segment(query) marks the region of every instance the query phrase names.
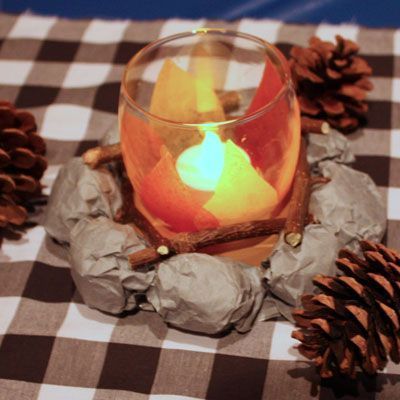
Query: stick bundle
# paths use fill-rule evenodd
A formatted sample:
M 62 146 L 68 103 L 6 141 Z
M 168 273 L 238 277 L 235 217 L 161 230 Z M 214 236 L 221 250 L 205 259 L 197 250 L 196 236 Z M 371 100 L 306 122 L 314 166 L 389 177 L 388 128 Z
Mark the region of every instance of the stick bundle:
M 129 255 L 129 261 L 133 269 L 145 264 L 151 264 L 176 254 L 191 252 L 195 252 L 208 246 L 250 238 L 277 234 L 283 230 L 285 241 L 294 248 L 302 242 L 304 226 L 308 223 L 308 208 L 312 185 L 326 183 L 330 180 L 323 177 L 311 177 L 307 160 L 305 139 L 302 138 L 299 160 L 296 169 L 291 197 L 288 207 L 288 213 L 287 218 L 271 219 L 241 223 L 190 233 L 181 233 L 176 235 L 171 239 L 163 237 L 151 223 L 134 205 L 133 189 L 125 172 L 121 170 L 122 176 L 121 190 L 123 197 L 123 204 L 116 216 L 116 220 L 121 223 L 133 223 L 145 236 L 151 246 L 133 254 Z M 83 156 L 85 163 L 94 168 L 111 161 L 117 161 L 122 159 L 119 143 L 113 145 L 98 147 L 88 150 Z M 319 121 L 311 120 L 305 122 L 306 126 L 302 133 L 315 132 L 325 133 L 325 125 Z M 302 118 L 302 125 L 306 119 Z

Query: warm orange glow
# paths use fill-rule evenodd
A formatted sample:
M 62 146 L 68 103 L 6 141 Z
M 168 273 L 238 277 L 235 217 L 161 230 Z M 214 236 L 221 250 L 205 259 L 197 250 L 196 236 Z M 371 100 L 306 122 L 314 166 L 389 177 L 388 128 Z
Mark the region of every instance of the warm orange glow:
M 247 155 L 243 150 L 230 140 L 225 143 L 225 150 L 224 165 L 220 179 L 213 195 L 209 201 L 203 207 L 216 217 L 222 224 L 241 222 L 264 217 L 274 209 L 278 203 L 278 199 L 276 191 L 271 185 L 262 178 L 250 163 Z
M 191 123 L 196 123 L 212 121 L 222 121 L 225 119 L 223 110 L 218 98 L 211 86 L 181 68 L 168 58 L 164 63 L 157 80 L 153 93 L 151 101 L 150 112 L 161 117 L 166 118 L 170 120 Z
M 171 154 L 164 147 L 162 156 L 157 164 L 148 175 L 144 178 L 140 188 L 139 194 L 143 204 L 154 216 L 159 218 L 168 224 L 170 228 L 177 232 L 185 231 L 188 232 L 208 228 L 216 228 L 219 224 L 217 219 L 209 212 L 203 208 L 194 191 L 182 182 L 175 168 L 175 161 Z
M 223 223 L 231 223 L 260 218 L 264 216 L 277 205 L 277 194 L 274 188 L 261 177 L 250 163 L 248 155 L 238 146 L 229 139 L 226 143 L 222 142 L 217 134 L 211 131 L 206 131 L 204 139 L 201 144 L 188 148 L 178 158 L 176 165 L 179 176 L 184 183 L 194 189 L 215 192 L 203 207 Z
M 183 70 L 170 59 L 165 62 L 158 77 L 151 101 L 150 112 L 171 121 L 179 121 L 183 123 L 201 124 L 200 129 L 192 130 L 182 125 L 163 123 L 153 121 L 138 123 L 131 117 L 121 119 L 123 136 L 121 140 L 129 177 L 134 184 L 142 204 L 152 216 L 159 218 L 173 231 L 184 232 L 270 217 L 289 189 L 293 176 L 298 152 L 296 127 L 299 123 L 298 119 L 287 120 L 290 104 L 284 99 L 266 114 L 235 129 L 217 128 L 216 121 L 224 121 L 225 117 L 221 104 L 212 86 L 212 70 L 207 57 L 204 61 L 200 56 L 194 69 L 203 73 L 194 75 Z M 272 88 L 276 91 L 282 84 L 279 75 L 267 71 L 270 77 L 274 77 Z M 254 103 L 255 110 L 258 103 L 265 104 L 264 94 L 259 92 Z M 130 136 L 125 133 L 135 129 L 135 136 Z

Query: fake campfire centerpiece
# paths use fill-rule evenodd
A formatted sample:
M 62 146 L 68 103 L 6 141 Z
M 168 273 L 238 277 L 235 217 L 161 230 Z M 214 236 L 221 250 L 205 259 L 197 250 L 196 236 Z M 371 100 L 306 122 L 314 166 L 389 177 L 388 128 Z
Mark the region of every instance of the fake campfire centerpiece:
M 345 245 L 354 249 L 360 237 L 380 241 L 385 227 L 386 217 L 377 188 L 368 176 L 345 165 L 354 160 L 345 137 L 329 128 L 327 123 L 310 114 L 301 118 L 286 59 L 272 45 L 250 35 L 215 29 L 204 29 L 162 39 L 148 46 L 136 55 L 127 66 L 121 87 L 118 128 L 108 132 L 99 147 L 88 150 L 82 157 L 70 160 L 61 170 L 52 191 L 46 213 L 45 226 L 48 233 L 66 246 L 70 255 L 72 275 L 85 304 L 115 315 L 137 308 L 156 311 L 170 326 L 211 335 L 232 328 L 242 332 L 249 331 L 257 318 L 263 320 L 282 314 L 290 320 L 292 307 L 300 305 L 301 295 L 312 290 L 312 277 L 317 273 L 334 274 L 336 252 Z M 330 134 L 300 136 L 309 132 Z
M 287 202 L 293 179 L 300 149 L 300 121 L 299 110 L 286 59 L 277 49 L 260 39 L 248 35 L 211 29 L 172 36 L 152 44 L 137 54 L 129 63 L 122 81 L 119 120 L 122 156 L 127 173 L 134 190 L 135 213 L 142 213 L 156 231 L 166 239 L 171 239 L 170 245 L 161 247 L 160 252 L 194 250 L 178 248 L 179 233 L 197 232 L 206 229 L 218 230 L 229 225 L 269 219 L 278 215 Z M 154 252 L 148 250 L 132 259 L 134 265 L 154 260 Z

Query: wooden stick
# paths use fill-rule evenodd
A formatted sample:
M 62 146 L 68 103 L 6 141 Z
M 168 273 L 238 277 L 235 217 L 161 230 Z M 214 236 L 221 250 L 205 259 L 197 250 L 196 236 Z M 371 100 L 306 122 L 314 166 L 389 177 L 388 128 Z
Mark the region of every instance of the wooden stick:
M 170 240 L 164 239 L 163 243 L 158 240 L 153 242 L 153 246 L 142 250 L 133 254 L 129 255 L 129 261 L 132 268 L 136 268 L 141 265 L 158 262 L 175 254 L 195 252 L 205 247 L 216 244 L 227 243 L 232 241 L 255 237 L 271 235 L 280 232 L 283 228 L 285 231 L 285 241 L 294 247 L 298 246 L 302 240 L 304 226 L 314 220 L 308 213 L 308 206 L 312 184 L 325 183 L 330 182 L 330 178 L 320 177 L 311 178 L 307 159 L 305 139 L 302 139 L 300 153 L 295 175 L 292 196 L 289 205 L 288 216 L 286 220 L 283 218 L 258 221 L 254 221 L 220 227 L 216 229 L 208 229 L 197 232 L 189 233 L 180 233 Z
M 122 154 L 121 150 L 120 143 L 115 144 L 95 147 L 86 151 L 82 156 L 84 163 L 88 165 L 90 168 L 95 169 L 99 167 L 100 165 L 114 161 L 118 161 L 122 158 Z
M 308 208 L 311 190 L 311 181 L 309 167 L 307 160 L 306 147 L 305 141 L 302 137 L 300 152 L 294 180 L 292 195 L 288 208 L 288 213 L 286 223 L 284 229 L 284 236 L 287 243 L 293 247 L 298 246 L 302 241 L 304 227 L 308 213 Z
M 149 244 L 156 245 L 158 246 L 169 243 L 154 227 L 151 223 L 136 207 L 134 201 L 134 191 L 131 183 L 125 172 L 123 170 L 121 178 L 121 183 L 122 205 L 115 215 L 115 221 L 124 224 L 130 223 L 133 224 L 142 232 Z
M 302 116 L 304 117 L 301 117 L 301 130 L 302 134 L 314 133 L 319 134 L 329 134 L 330 132 L 330 126 L 326 121 L 318 119 L 314 119 L 306 117 Z
M 88 150 L 82 155 L 84 162 L 93 169 L 97 168 L 101 165 L 107 163 L 120 160 L 122 159 L 122 155 L 120 143 L 115 143 L 117 144 L 102 146 L 98 146 Z M 325 121 L 302 117 L 301 120 L 301 130 L 303 134 L 312 133 L 328 134 L 330 131 L 330 125 Z M 233 109 L 239 95 L 237 92 L 229 92 L 220 96 L 226 96 L 226 106 L 232 110 Z
M 178 234 L 172 239 L 164 244 L 147 248 L 132 254 L 128 256 L 131 267 L 134 269 L 144 264 L 155 263 L 176 254 L 195 252 L 203 248 L 211 245 L 225 243 L 233 241 L 256 237 L 265 236 L 278 233 L 282 230 L 285 224 L 285 218 L 272 219 L 234 224 L 213 229 L 208 229 L 191 233 L 182 233 Z
M 240 94 L 236 91 L 228 91 L 230 92 L 225 92 L 217 95 L 221 103 L 225 113 L 229 113 L 238 109 L 240 105 L 241 99 L 241 98 Z
M 99 146 L 92 148 L 86 151 L 82 156 L 84 161 L 90 168 L 95 169 L 101 165 L 107 163 L 120 160 L 122 159 L 122 153 L 120 143 L 116 143 L 111 145 Z M 238 108 L 240 104 L 241 98 L 237 91 L 226 92 L 218 95 L 225 112 L 228 113 Z
M 331 178 L 322 176 L 313 176 L 312 178 L 311 176 L 310 182 L 311 186 L 319 184 L 326 184 L 330 182 L 331 180 Z

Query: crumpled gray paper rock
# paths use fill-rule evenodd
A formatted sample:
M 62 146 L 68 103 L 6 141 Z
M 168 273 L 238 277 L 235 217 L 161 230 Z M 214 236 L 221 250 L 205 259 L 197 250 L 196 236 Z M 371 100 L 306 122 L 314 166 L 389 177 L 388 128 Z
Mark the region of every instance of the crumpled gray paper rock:
M 135 308 L 136 304 L 134 296 L 135 292 L 144 293 L 155 277 L 155 271 L 148 268 L 133 271 L 130 266 L 127 257 L 131 253 L 143 249 L 144 246 L 130 226 L 116 223 L 107 217 L 100 216 L 96 218 L 87 217 L 81 220 L 75 225 L 71 232 L 70 250 L 71 272 L 75 283 L 83 299 L 87 305 L 109 313 L 116 314 Z
M 328 135 L 314 134 L 308 134 L 307 158 L 310 165 L 313 166 L 322 161 L 329 160 L 333 160 L 339 163 L 351 163 L 355 161 L 355 158 L 350 148 L 350 144 L 347 138 L 339 132 L 333 129 Z
M 86 304 L 106 312 L 117 314 L 136 307 L 135 295 L 146 293 L 148 301 L 145 305 L 154 308 L 167 323 L 182 329 L 211 334 L 223 331 L 232 326 L 240 332 L 249 331 L 256 318 L 265 319 L 281 314 L 290 319 L 291 307 L 299 305 L 300 294 L 314 290 L 310 279 L 317 273 L 334 274 L 336 269 L 334 262 L 339 249 L 346 245 L 355 245 L 357 238 L 364 237 L 379 240 L 383 233 L 386 218 L 377 189 L 369 177 L 340 164 L 354 161 L 347 139 L 336 131 L 329 135 L 309 135 L 308 160 L 325 175 L 332 178 L 331 182 L 313 191 L 310 205 L 311 211 L 323 224 L 306 226 L 302 246 L 295 249 L 287 245 L 282 236 L 268 261 L 269 268 L 265 270 L 244 265 L 233 260 L 196 253 L 178 255 L 163 262 L 156 269 L 144 267 L 140 270 L 132 271 L 125 256 L 144 247 L 144 243 L 130 227 L 113 222 L 113 216 L 122 203 L 117 178 L 112 174 L 113 168 L 103 167 L 94 171 L 85 166 L 80 159 L 73 159 L 62 168 L 53 188 L 50 198 L 45 219 L 45 227 L 49 234 L 69 246 L 73 278 Z M 101 143 L 115 143 L 118 139 L 118 131 L 112 127 Z M 269 296 L 265 299 L 264 275 L 270 291 Z
M 262 277 L 259 269 L 225 258 L 196 253 L 177 255 L 163 262 L 159 266 L 156 277 L 147 293 L 147 299 L 166 322 L 175 327 L 187 330 L 210 334 L 218 333 L 232 326 L 238 331 L 243 332 L 250 330 L 261 306 L 265 293 L 265 289 L 262 284 Z
M 331 227 L 340 243 L 354 250 L 358 250 L 358 241 L 362 238 L 375 241 L 381 241 L 386 228 L 386 212 L 384 201 L 372 179 L 367 174 L 353 169 L 347 166 L 330 161 L 325 161 L 318 165 L 323 176 L 331 178 L 331 182 L 313 190 L 310 202 L 310 211 L 324 226 Z
M 60 171 L 52 190 L 46 212 L 44 225 L 47 232 L 60 242 L 70 246 L 68 250 L 71 263 L 71 273 L 80 293 L 86 304 L 109 313 L 117 314 L 135 307 L 134 294 L 145 292 L 154 278 L 155 272 L 146 268 L 139 271 L 133 271 L 128 264 L 127 255 L 145 247 L 131 227 L 112 222 L 115 213 L 122 204 L 120 192 L 115 178 L 107 168 L 91 169 L 84 164 L 80 158 L 73 158 Z
M 46 210 L 44 220 L 44 225 L 47 232 L 61 243 L 68 243 L 70 239 L 70 232 L 76 223 L 87 216 L 97 216 L 102 215 L 111 218 L 120 207 L 122 203 L 121 195 L 116 180 L 108 169 L 104 167 L 94 170 L 91 169 L 84 164 L 81 158 L 74 158 L 69 161 L 61 168 L 53 187 Z
M 285 243 L 282 234 L 273 252 L 266 263 L 269 267 L 264 275 L 267 280 L 270 291 L 270 295 L 264 303 L 258 319 L 263 320 L 274 317 L 277 311 L 291 320 L 291 309 L 300 305 L 300 298 L 303 293 L 312 293 L 315 289 L 311 279 L 317 274 L 335 275 L 337 271 L 335 263 L 338 251 L 345 246 L 357 252 L 358 248 L 358 240 L 363 239 L 381 241 L 386 228 L 386 212 L 383 200 L 376 186 L 370 177 L 366 174 L 334 161 L 322 161 L 317 164 L 320 173 L 324 176 L 331 178 L 331 182 L 314 189 L 311 194 L 310 211 L 321 224 L 317 225 L 310 225 L 305 228 L 302 245 L 297 248 L 293 248 Z M 323 140 L 319 142 L 319 148 L 311 146 L 307 149 L 315 161 L 328 160 L 331 156 L 340 160 L 350 159 L 347 146 L 343 144 L 343 138 L 339 139 L 340 147 L 337 152 L 331 147 L 329 138 L 320 135 Z
M 341 247 L 340 241 L 335 236 L 334 229 L 321 225 L 313 225 L 309 225 L 305 228 L 303 239 L 301 246 L 294 248 L 287 244 L 284 240 L 283 235 L 281 235 L 277 244 L 268 261 L 269 266 L 266 270 L 264 276 L 267 280 L 270 291 L 270 295 L 266 304 L 258 318 L 260 320 L 265 320 L 276 316 L 276 312 L 278 312 L 291 321 L 291 311 L 292 307 L 300 306 L 300 298 L 303 293 L 311 293 L 314 289 L 312 282 L 312 278 L 317 274 L 334 275 L 336 270 L 335 261 L 338 251 Z

